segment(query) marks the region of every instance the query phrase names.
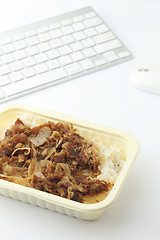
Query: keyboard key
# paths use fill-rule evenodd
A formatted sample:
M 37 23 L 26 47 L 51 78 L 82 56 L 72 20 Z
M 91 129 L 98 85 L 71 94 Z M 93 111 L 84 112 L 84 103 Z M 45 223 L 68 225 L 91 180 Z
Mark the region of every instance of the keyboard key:
M 69 25 L 73 23 L 72 19 L 67 19 L 65 20 L 60 23 L 64 26 L 65 26 Z
M 92 37 L 96 35 L 97 35 L 97 33 L 95 29 L 93 28 L 89 28 L 85 30 L 84 29 L 84 33 L 88 36 L 86 37 Z
M 56 49 L 52 49 L 54 50 L 51 50 L 47 52 L 46 53 L 46 54 L 49 59 L 53 59 L 59 57 L 60 55 L 59 51 Z
M 9 84 L 11 82 L 9 77 L 7 76 L 2 76 L 4 77 L 0 77 L 0 86 L 3 86 Z
M 80 61 L 80 63 L 83 67 L 86 71 L 87 70 L 91 69 L 95 67 L 94 63 L 89 59 L 85 59 L 85 60 Z
M 127 51 L 125 51 L 118 53 L 118 55 L 121 59 L 122 58 L 129 56 L 131 54 Z
M 68 35 L 61 38 L 61 39 L 64 45 L 65 44 L 69 44 L 75 42 L 74 38 L 70 35 Z
M 38 48 L 36 46 L 32 46 L 32 47 L 26 49 L 26 53 L 30 56 L 32 56 L 38 54 L 39 52 Z
M 96 66 L 100 66 L 106 64 L 107 62 L 105 58 L 101 58 L 103 59 L 96 60 L 95 63 Z
M 84 20 L 85 19 L 83 15 L 80 15 L 73 18 L 74 23 L 75 22 L 79 22 Z
M 3 45 L 1 46 L 1 50 L 2 50 L 4 54 L 7 54 L 15 51 L 15 47 L 11 44 L 5 44 L 7 45 Z
M 42 63 L 47 61 L 48 59 L 47 55 L 45 53 L 41 53 L 35 56 L 35 60 L 39 63 Z
M 40 52 L 45 52 L 50 50 L 51 48 L 51 46 L 46 42 L 44 43 L 42 43 L 38 45 L 37 46 Z
M 110 31 L 108 32 L 103 34 L 100 36 L 106 39 L 106 41 L 109 41 L 115 39 L 115 35 Z
M 35 65 L 35 70 L 38 74 L 43 73 L 48 71 L 48 66 L 47 68 L 46 64 L 42 63 L 43 64 L 40 64 L 36 66 Z
M 37 29 L 38 34 L 39 33 L 43 33 L 49 31 L 49 30 L 48 26 L 43 26 L 45 27 L 41 27 Z
M 62 46 L 63 45 L 60 39 L 55 39 L 53 40 L 52 40 L 48 42 L 51 46 L 53 48 L 57 48 Z
M 14 42 L 14 45 L 17 50 L 19 50 L 23 49 L 27 47 L 27 43 L 23 40 L 19 40 L 19 41 Z
M 49 34 L 47 33 L 42 33 L 37 36 L 40 42 L 45 42 L 50 40 L 51 38 Z
M 88 19 L 84 21 L 85 26 L 89 28 L 89 27 L 93 27 L 98 25 L 102 23 L 102 20 L 98 17 L 93 17 L 95 18 Z
M 63 56 L 58 59 L 61 64 L 65 66 L 66 65 L 72 63 L 72 59 L 67 55 L 68 56 Z
M 25 33 L 26 38 L 27 37 L 29 37 L 37 35 L 37 32 L 34 30 L 32 30 Z
M 33 76 L 36 75 L 36 74 L 35 70 L 31 67 L 29 68 L 27 68 L 21 71 L 21 72 L 25 78 L 28 78 Z
M 94 40 L 92 38 L 88 38 L 86 39 L 80 42 L 82 42 L 82 43 L 86 48 L 94 46 L 95 44 Z
M 96 13 L 94 12 L 90 12 L 84 15 L 86 19 L 87 17 L 87 19 L 90 18 L 97 16 L 96 15 Z
M 107 58 L 108 57 L 115 55 L 115 52 L 113 51 L 109 51 L 103 54 L 103 56 Z
M 1 59 L 4 64 L 6 64 L 10 63 L 14 61 L 14 58 L 12 54 L 7 54 L 3 56 L 2 55 Z
M 56 68 L 60 67 L 60 63 L 55 59 L 47 62 L 46 63 L 48 67 L 48 68 L 52 70 L 52 69 L 56 69 Z
M 11 69 L 6 65 L 4 65 L 0 67 L 0 76 L 2 76 L 10 73 L 11 71 Z
M 101 24 L 101 25 L 95 27 L 96 31 L 100 34 L 101 33 L 107 32 L 109 29 L 105 24 Z
M 119 59 L 117 55 L 112 55 L 114 56 L 110 56 L 106 58 L 108 62 L 112 62 L 118 60 Z
M 16 41 L 21 40 L 25 38 L 25 35 L 23 34 L 18 34 L 14 36 L 13 35 L 13 40 Z
M 69 75 L 73 75 L 79 73 L 83 71 L 82 66 L 81 68 L 80 64 L 76 63 L 72 63 L 72 64 L 66 66 L 65 68 Z
M 12 63 L 11 62 L 10 67 L 13 72 L 16 71 L 20 70 L 24 68 L 22 63 L 19 61 L 17 61 Z M 26 60 L 26 59 L 25 58 L 25 60 Z
M 62 36 L 63 35 L 61 31 L 58 29 L 50 31 L 49 32 L 50 36 L 54 39 L 54 38 L 58 38 Z
M 39 42 L 38 38 L 35 36 L 31 36 L 33 37 L 26 38 L 26 41 L 29 46 L 32 46 L 38 44 Z
M 74 32 L 73 28 L 70 26 L 65 26 L 67 27 L 62 27 L 61 30 L 64 35 L 66 35 L 70 34 Z
M 18 72 L 14 72 L 10 74 L 10 77 L 13 82 L 19 81 L 23 79 L 24 78 L 22 74 L 23 73 Z
M 98 35 L 94 37 L 93 36 L 94 41 L 98 44 L 103 43 L 107 41 L 115 39 L 115 35 L 113 33 L 109 32 L 108 32 L 106 33 L 105 33 Z
M 103 55 L 107 60 L 108 62 L 112 62 L 118 60 L 119 59 L 118 56 L 113 52 L 115 51 L 110 51 L 103 54 Z
M 61 24 L 57 22 L 58 23 L 54 23 L 50 25 L 49 24 L 50 29 L 52 29 L 53 30 L 61 27 Z
M 73 51 L 79 51 L 85 48 L 83 46 L 81 43 L 82 42 L 77 42 L 70 44 L 70 45 Z
M 79 61 L 83 59 L 84 59 L 84 55 L 80 52 L 74 52 L 76 53 L 72 53 L 70 56 L 72 57 L 73 61 Z
M 32 58 L 34 57 L 29 57 L 23 60 L 22 61 L 22 62 L 25 68 L 26 66 L 26 68 L 29 67 L 34 66 L 36 63 L 34 59 Z
M 66 55 L 72 52 L 71 48 L 68 46 L 64 46 L 59 48 L 58 49 L 61 54 L 62 55 Z
M 85 27 L 83 23 L 82 22 L 79 22 L 75 23 L 71 26 L 73 27 L 75 31 L 80 31 L 85 29 Z
M 115 39 L 117 40 L 114 40 L 104 43 L 98 45 L 93 48 L 95 49 L 97 53 L 103 53 L 107 51 L 115 49 L 121 47 L 122 45 L 119 40 Z
M 43 73 L 42 75 L 38 75 L 32 78 L 32 77 L 15 83 L 11 85 L 4 86 L 3 89 L 4 92 L 8 97 L 14 95 L 18 93 L 22 93 L 23 92 L 43 85 L 49 83 L 62 79 L 65 77 L 67 77 L 67 73 L 62 69 L 60 68 L 56 68 L 58 69 L 55 69 L 50 72 Z
M 81 31 L 74 33 L 73 36 L 77 41 L 82 40 L 86 38 L 86 35 Z
M 82 51 L 86 58 L 87 56 L 87 58 L 90 57 L 97 55 L 96 54 L 95 50 L 92 48 L 88 48 L 86 49 L 85 49 Z
M 10 38 L 3 38 L 1 39 L 0 40 L 0 45 L 4 45 L 12 42 L 12 39 Z
M 26 56 L 26 54 L 24 50 L 20 50 L 13 53 L 13 54 L 16 60 L 20 60 L 25 58 Z

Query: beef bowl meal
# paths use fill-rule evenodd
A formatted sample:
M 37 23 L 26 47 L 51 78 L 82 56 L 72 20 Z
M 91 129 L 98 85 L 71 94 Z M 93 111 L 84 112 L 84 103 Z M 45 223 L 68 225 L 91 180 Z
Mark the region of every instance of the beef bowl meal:
M 99 217 L 102 213 L 116 198 L 122 186 L 139 151 L 139 146 L 137 140 L 130 134 L 123 131 L 110 128 L 86 122 L 85 121 L 57 113 L 33 108 L 29 106 L 19 105 L 15 105 L 3 108 L 0 113 L 0 193 L 20 200 L 56 211 L 87 220 L 93 220 Z

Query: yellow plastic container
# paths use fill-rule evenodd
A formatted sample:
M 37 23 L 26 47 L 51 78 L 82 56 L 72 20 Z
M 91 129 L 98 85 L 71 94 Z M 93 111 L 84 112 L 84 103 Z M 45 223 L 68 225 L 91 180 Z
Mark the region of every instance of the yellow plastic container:
M 0 180 L 0 194 L 10 197 L 39 206 L 45 208 L 65 214 L 79 218 L 87 220 L 94 220 L 101 216 L 104 210 L 114 202 L 118 195 L 125 181 L 136 158 L 139 151 L 139 145 L 135 137 L 128 133 L 124 131 L 104 126 L 99 125 L 66 115 L 59 113 L 46 110 L 37 109 L 33 107 L 20 104 L 14 105 L 9 105 L 0 109 L 0 132 L 7 128 L 10 123 L 15 121 L 18 116 L 22 116 L 26 113 L 28 115 L 32 117 L 38 117 L 43 120 L 60 121 L 70 122 L 73 123 L 74 127 L 78 129 L 79 133 L 90 138 L 100 137 L 102 140 L 102 142 L 108 145 L 115 145 L 124 152 L 126 159 L 125 165 L 123 167 L 118 177 L 114 186 L 108 196 L 102 201 L 98 203 L 92 204 L 88 204 L 80 203 L 57 196 L 34 189 L 9 182 L 4 180 Z

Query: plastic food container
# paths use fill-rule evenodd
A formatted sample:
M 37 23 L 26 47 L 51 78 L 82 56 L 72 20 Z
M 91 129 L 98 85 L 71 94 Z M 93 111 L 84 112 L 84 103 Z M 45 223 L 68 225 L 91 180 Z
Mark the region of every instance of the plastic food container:
M 16 105 L 11 105 L 4 107 L 0 109 L 0 132 L 5 129 L 19 117 L 24 115 L 25 113 L 32 117 L 37 117 L 43 120 L 49 121 L 48 120 L 56 122 L 59 121 L 64 121 L 73 123 L 74 127 L 78 129 L 79 133 L 90 138 L 91 139 L 97 137 L 97 136 L 101 138 L 103 143 L 109 145 L 116 145 L 125 155 L 126 161 L 118 177 L 114 186 L 108 196 L 102 201 L 98 203 L 86 204 L 80 203 L 57 196 L 51 194 L 27 187 L 3 180 L 0 179 L 0 194 L 29 203 L 35 205 L 65 214 L 79 218 L 87 220 L 94 220 L 101 216 L 104 210 L 108 207 L 114 202 L 124 183 L 136 158 L 139 151 L 139 145 L 136 139 L 130 134 L 124 131 L 104 126 L 99 125 L 66 115 L 55 112 L 43 110 L 28 106 L 18 104 Z

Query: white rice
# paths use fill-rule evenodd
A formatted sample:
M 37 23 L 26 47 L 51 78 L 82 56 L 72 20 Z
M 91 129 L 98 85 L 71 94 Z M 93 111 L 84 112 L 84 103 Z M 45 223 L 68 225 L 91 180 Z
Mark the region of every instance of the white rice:
M 45 123 L 46 121 L 46 120 L 39 117 L 28 116 L 30 115 L 27 114 L 23 114 L 25 115 L 19 116 L 17 117 L 20 118 L 24 124 L 30 126 L 32 128 L 41 124 Z
M 102 141 L 94 141 L 94 142 L 98 147 L 100 151 L 100 163 L 99 169 L 101 172 L 101 174 L 97 177 L 99 180 L 103 180 L 109 183 L 114 184 L 121 170 L 124 165 L 125 161 L 125 157 L 123 153 L 116 146 L 112 145 L 113 146 L 108 146 L 103 144 Z

